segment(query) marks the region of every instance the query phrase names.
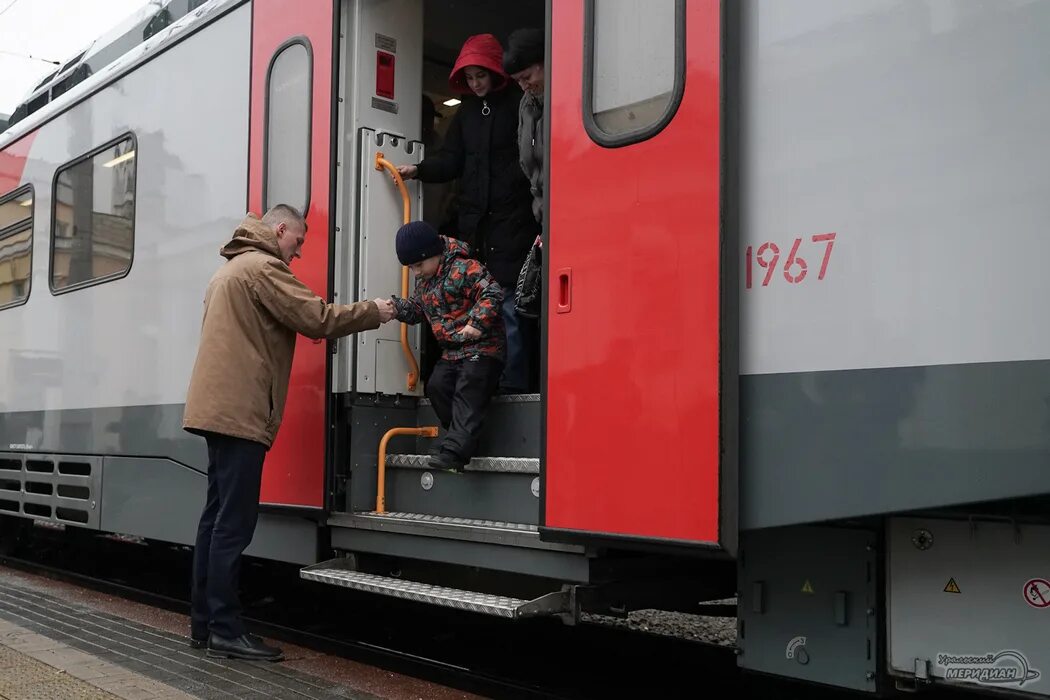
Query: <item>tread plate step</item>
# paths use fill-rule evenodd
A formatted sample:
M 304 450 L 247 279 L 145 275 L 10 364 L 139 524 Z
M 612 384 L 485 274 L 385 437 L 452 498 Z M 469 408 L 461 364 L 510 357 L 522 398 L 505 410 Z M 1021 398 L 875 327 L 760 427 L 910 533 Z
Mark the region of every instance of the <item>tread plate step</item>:
M 532 601 L 452 588 L 355 571 L 347 568 L 343 564 L 344 560 L 338 559 L 309 566 L 299 572 L 303 579 L 402 599 L 513 619 L 569 612 L 569 592 L 561 591 L 545 595 Z
M 586 551 L 584 547 L 577 545 L 544 542 L 540 540 L 537 526 L 533 524 L 475 519 L 418 513 L 366 511 L 362 512 L 333 514 L 327 521 L 330 526 L 343 527 L 414 535 L 466 540 L 477 542 L 581 554 Z
M 466 471 L 501 473 L 532 474 L 539 475 L 539 458 L 501 457 L 475 457 L 465 467 Z M 387 454 L 386 459 L 386 467 L 393 468 L 432 469 L 429 464 L 432 455 L 400 454 Z
M 490 403 L 535 403 L 540 401 L 541 397 L 540 393 L 534 393 L 530 394 L 504 394 L 493 396 Z M 431 401 L 426 398 L 421 398 L 418 403 L 419 406 L 432 406 Z
M 359 515 L 374 518 L 384 518 L 392 520 L 433 524 L 494 529 L 523 532 L 538 533 L 538 527 L 532 524 L 485 520 L 426 514 L 398 512 L 388 512 L 380 513 L 372 511 L 357 514 Z

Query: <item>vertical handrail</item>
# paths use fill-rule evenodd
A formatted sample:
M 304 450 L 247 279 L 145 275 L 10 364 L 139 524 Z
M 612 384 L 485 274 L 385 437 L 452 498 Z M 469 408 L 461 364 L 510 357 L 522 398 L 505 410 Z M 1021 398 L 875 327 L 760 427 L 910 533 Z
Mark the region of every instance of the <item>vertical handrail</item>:
M 433 438 L 438 436 L 438 427 L 424 427 L 416 428 L 401 427 L 388 430 L 380 441 L 378 454 L 376 513 L 385 513 L 385 478 L 386 452 L 388 443 L 391 438 L 398 435 L 412 435 Z
M 410 220 L 410 201 L 407 189 L 396 167 L 385 158 L 383 152 L 377 151 L 375 155 L 375 169 L 381 171 L 385 168 L 392 176 L 400 192 L 403 203 L 403 223 L 407 224 Z M 401 343 L 403 352 L 411 368 L 407 376 L 408 391 L 414 391 L 417 385 L 419 376 L 419 366 L 409 346 L 407 323 L 401 322 Z M 401 294 L 402 298 L 407 298 L 409 294 L 408 289 L 408 266 L 402 266 L 402 279 Z

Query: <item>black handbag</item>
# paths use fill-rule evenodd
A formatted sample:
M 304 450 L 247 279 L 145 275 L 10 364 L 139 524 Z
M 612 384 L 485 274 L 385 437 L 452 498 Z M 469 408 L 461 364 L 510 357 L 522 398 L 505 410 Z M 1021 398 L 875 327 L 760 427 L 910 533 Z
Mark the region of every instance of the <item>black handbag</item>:
M 533 245 L 519 273 L 515 293 L 515 313 L 521 317 L 533 319 L 539 318 L 541 310 L 542 262 L 540 242 L 536 241 Z

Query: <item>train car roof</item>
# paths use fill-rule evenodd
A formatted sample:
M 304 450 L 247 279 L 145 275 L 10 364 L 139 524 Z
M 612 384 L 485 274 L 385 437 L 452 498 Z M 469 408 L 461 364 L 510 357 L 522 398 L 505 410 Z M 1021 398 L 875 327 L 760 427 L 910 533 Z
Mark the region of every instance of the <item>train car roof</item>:
M 100 67 L 71 88 L 10 126 L 0 134 L 0 151 L 4 148 L 118 79 L 128 74 L 153 58 L 248 0 L 209 0 L 143 41 L 134 45 L 127 51 Z M 35 87 L 27 97 L 27 102 L 62 78 L 89 56 L 96 56 L 115 45 L 108 43 L 96 48 L 95 41 Z M 125 29 L 129 22 L 136 25 L 139 18 L 137 13 L 124 21 L 117 27 Z

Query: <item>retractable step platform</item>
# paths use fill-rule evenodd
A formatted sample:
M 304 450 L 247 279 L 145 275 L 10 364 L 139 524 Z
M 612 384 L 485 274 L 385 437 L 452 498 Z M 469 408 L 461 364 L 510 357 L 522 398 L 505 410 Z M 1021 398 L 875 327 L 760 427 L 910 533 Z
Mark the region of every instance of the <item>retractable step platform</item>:
M 567 590 L 549 593 L 533 600 L 521 599 L 452 588 L 361 572 L 349 568 L 345 559 L 337 559 L 309 566 L 301 570 L 300 574 L 303 579 L 401 599 L 483 614 L 514 619 L 564 614 L 571 611 L 571 592 Z

